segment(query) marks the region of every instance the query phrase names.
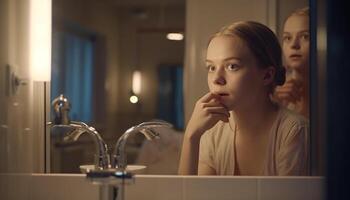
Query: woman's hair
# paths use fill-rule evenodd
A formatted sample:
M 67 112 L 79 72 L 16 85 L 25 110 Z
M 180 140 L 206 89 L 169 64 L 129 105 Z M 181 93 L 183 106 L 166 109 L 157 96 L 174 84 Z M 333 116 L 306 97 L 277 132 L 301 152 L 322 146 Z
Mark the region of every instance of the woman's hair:
M 275 68 L 276 74 L 275 72 L 274 83 L 272 89 L 277 85 L 283 85 L 285 81 L 285 69 L 282 65 L 282 52 L 281 47 L 277 38 L 275 34 L 266 26 L 260 23 L 252 21 L 239 21 L 224 27 L 218 32 L 213 35 L 210 41 L 214 38 L 218 36 L 236 36 L 243 40 L 248 46 L 251 51 L 252 51 L 258 62 L 259 67 L 266 68 L 271 66 Z
M 309 16 L 309 7 L 302 7 L 304 8 L 300 8 L 292 12 L 287 18 L 288 19 L 289 17 L 297 15 L 298 16 Z

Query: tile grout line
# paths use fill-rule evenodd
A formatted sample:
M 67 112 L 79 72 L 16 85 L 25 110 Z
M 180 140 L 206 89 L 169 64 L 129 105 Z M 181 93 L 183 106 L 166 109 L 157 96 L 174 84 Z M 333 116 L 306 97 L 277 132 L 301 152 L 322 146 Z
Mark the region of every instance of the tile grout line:
M 256 179 L 256 200 L 260 200 L 259 195 L 260 197 L 259 193 L 260 189 L 260 180 L 258 179 Z
M 185 177 L 180 178 L 182 179 L 181 183 L 182 181 L 182 200 L 186 200 L 185 197 L 186 196 L 185 193 Z

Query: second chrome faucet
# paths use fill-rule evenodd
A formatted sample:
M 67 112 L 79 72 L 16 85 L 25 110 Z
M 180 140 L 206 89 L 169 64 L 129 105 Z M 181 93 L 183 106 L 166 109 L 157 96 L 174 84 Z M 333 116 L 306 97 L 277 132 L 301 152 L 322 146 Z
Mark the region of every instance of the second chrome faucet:
M 115 146 L 114 153 L 113 151 L 112 158 L 112 168 L 116 168 L 120 169 L 125 170 L 127 166 L 127 160 L 125 150 L 126 143 L 129 136 L 137 133 L 141 133 L 149 140 L 158 139 L 160 135 L 156 132 L 154 128 L 165 127 L 171 128 L 173 126 L 169 123 L 164 121 L 151 121 L 149 122 L 144 122 L 138 125 L 132 127 L 127 130 L 118 140 Z

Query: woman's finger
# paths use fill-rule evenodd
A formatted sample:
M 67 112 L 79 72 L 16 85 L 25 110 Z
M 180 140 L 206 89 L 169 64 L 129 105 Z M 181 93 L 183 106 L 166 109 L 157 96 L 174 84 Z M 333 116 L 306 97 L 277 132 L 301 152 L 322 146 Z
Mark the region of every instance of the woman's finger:
M 227 116 L 225 117 L 230 117 L 230 115 L 226 108 L 222 107 L 208 107 L 204 109 L 210 114 L 210 113 L 223 114 Z
M 218 95 L 210 92 L 208 93 L 199 99 L 199 102 L 203 102 L 204 103 L 208 102 L 213 99 L 218 99 L 221 97 Z

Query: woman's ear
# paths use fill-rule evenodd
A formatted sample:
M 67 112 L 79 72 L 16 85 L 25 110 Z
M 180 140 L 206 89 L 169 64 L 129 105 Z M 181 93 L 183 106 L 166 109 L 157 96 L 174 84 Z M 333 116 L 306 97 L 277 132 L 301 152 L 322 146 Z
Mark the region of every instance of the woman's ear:
M 264 69 L 264 73 L 263 80 L 264 85 L 269 85 L 273 83 L 275 78 L 276 70 L 274 67 L 270 66 L 271 67 L 266 67 L 268 68 Z

